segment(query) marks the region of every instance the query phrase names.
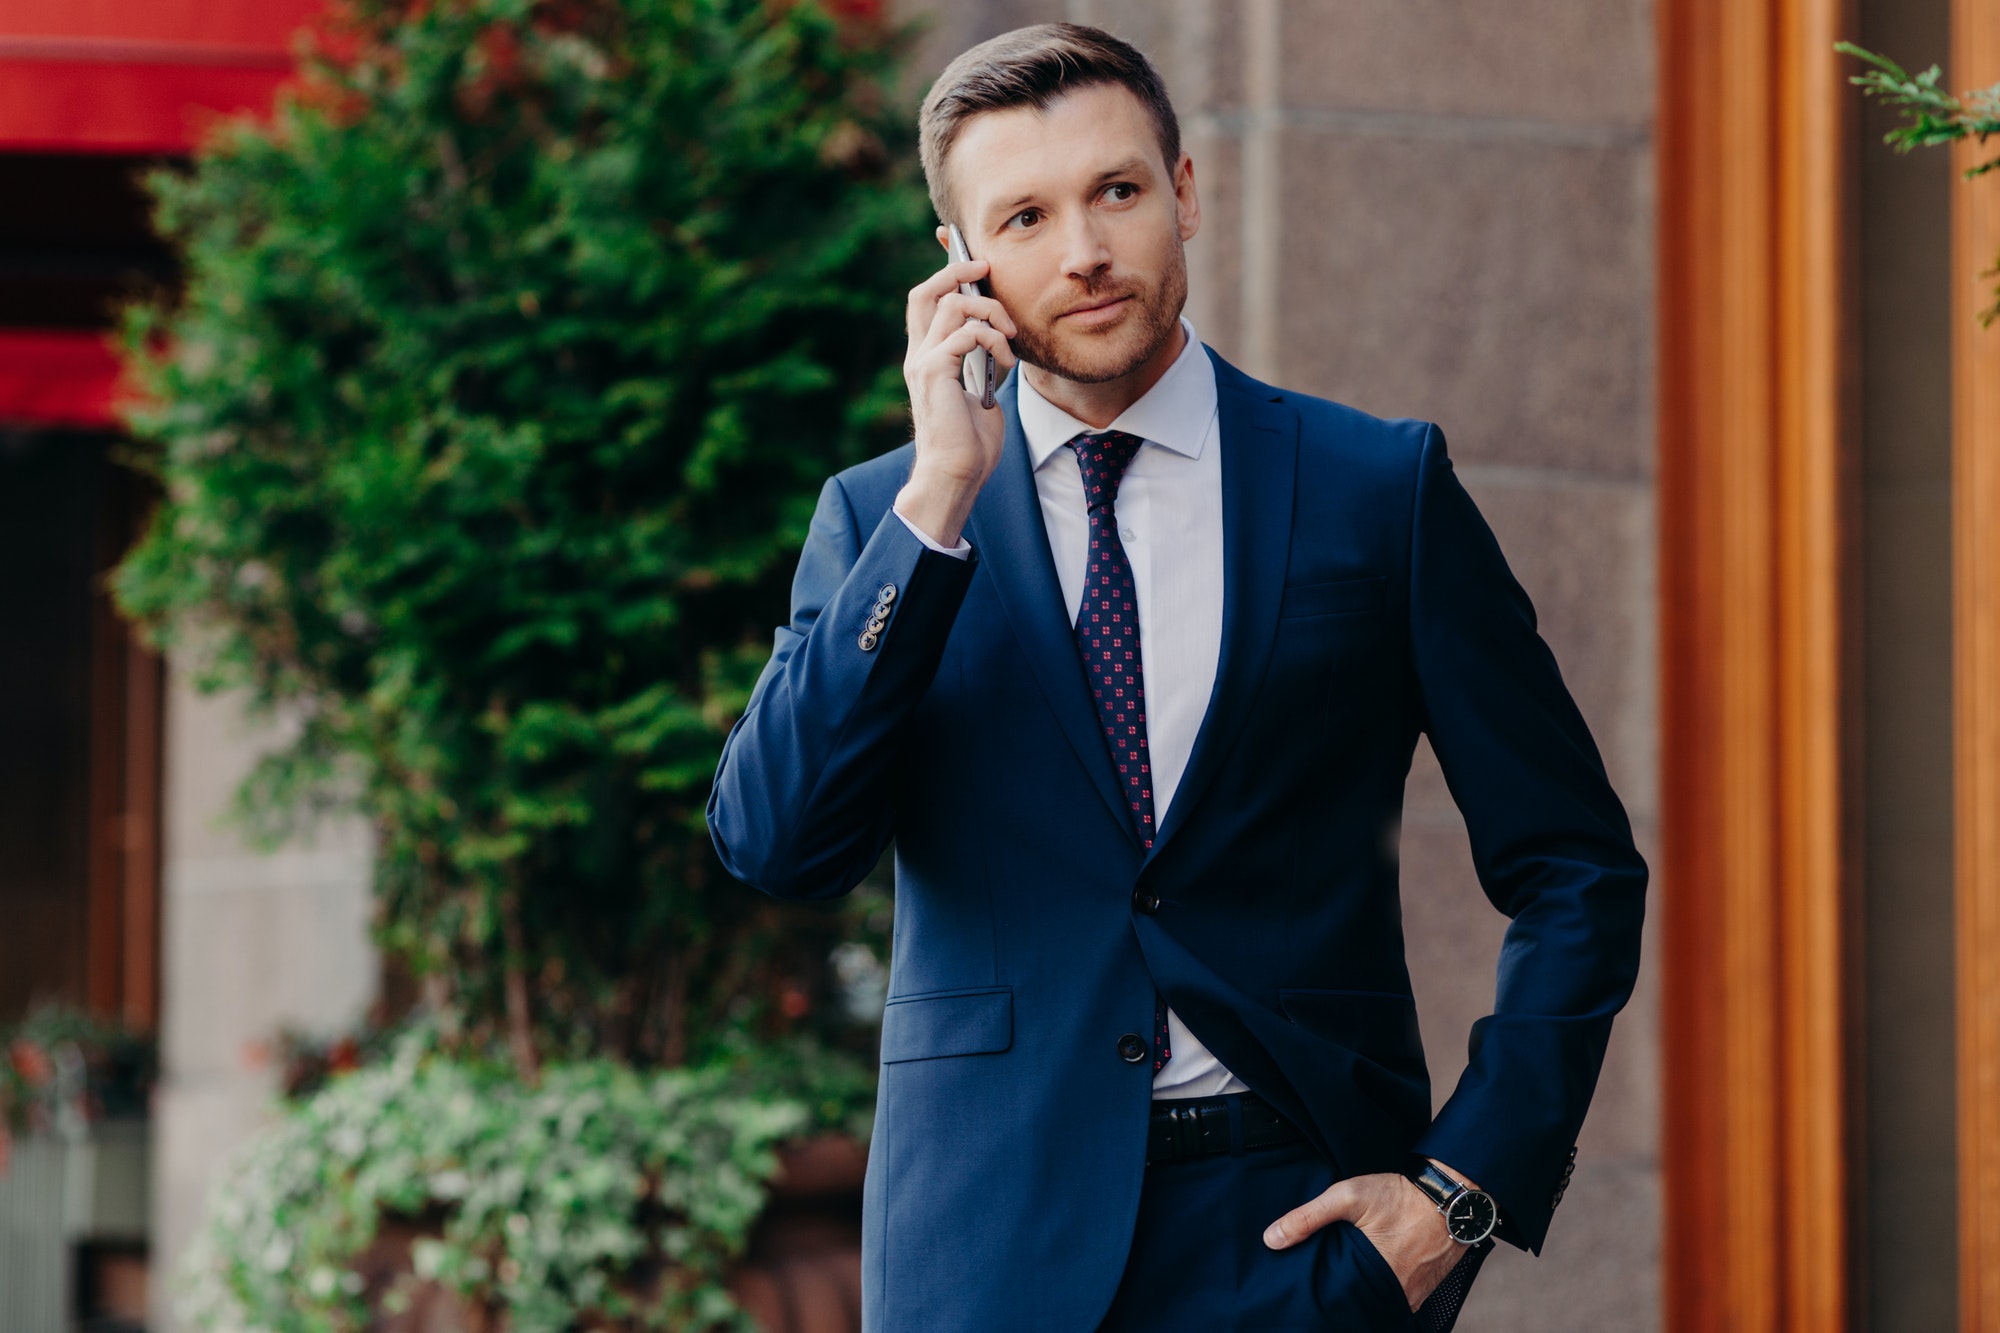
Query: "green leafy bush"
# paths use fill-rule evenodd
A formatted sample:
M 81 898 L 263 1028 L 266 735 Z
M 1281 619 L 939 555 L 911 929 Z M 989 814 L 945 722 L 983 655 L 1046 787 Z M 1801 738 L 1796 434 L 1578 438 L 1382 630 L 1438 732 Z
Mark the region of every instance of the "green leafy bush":
M 287 721 L 294 739 L 255 772 L 242 804 L 273 826 L 324 803 L 356 800 L 378 828 L 378 939 L 420 977 L 453 1042 L 504 1036 L 529 1079 L 543 1058 L 603 1052 L 649 1065 L 694 1061 L 736 1029 L 777 1037 L 834 1010 L 823 962 L 849 911 L 781 909 L 723 879 L 701 817 L 714 759 L 785 614 L 785 585 L 824 475 L 902 440 L 902 295 L 923 270 L 929 218 L 889 84 L 893 43 L 876 28 L 838 23 L 815 5 L 746 0 L 355 0 L 270 126 L 234 125 L 215 135 L 187 173 L 153 176 L 160 226 L 184 255 L 185 290 L 129 313 L 125 344 L 145 401 L 129 417 L 167 498 L 116 582 L 122 604 L 215 687 L 237 688 Z
M 206 1226 L 190 1249 L 176 1299 L 184 1326 L 219 1332 L 346 1333 L 406 1304 L 420 1282 L 437 1282 L 474 1310 L 505 1311 L 510 1333 L 565 1333 L 576 1328 L 748 1329 L 722 1283 L 765 1199 L 779 1141 L 819 1127 L 861 1130 L 871 1089 L 852 1063 L 795 1043 L 772 1053 L 748 1050 L 701 1068 L 641 1072 L 605 1059 L 550 1063 L 532 1088 L 507 1063 L 452 1057 L 438 1050 L 435 1031 L 419 1026 L 402 1037 L 388 1061 L 334 1078 L 236 1156 L 219 1180 Z M 410 1266 L 386 1291 L 369 1291 L 358 1263 L 387 1218 L 415 1229 Z
M 1974 137 L 1983 144 L 1988 137 L 2000 132 L 2000 84 L 1958 95 L 1941 88 L 1942 71 L 1936 64 L 1914 76 L 1891 59 L 1848 42 L 1836 42 L 1836 50 L 1866 62 L 1871 68 L 1848 80 L 1879 101 L 1902 111 L 1906 122 L 1886 133 L 1884 141 L 1900 153 Z M 2000 157 L 1969 167 L 1963 175 L 1969 180 L 2000 169 Z M 1994 304 L 1978 314 L 1983 327 L 2000 318 L 2000 287 L 1995 287 Z M 2000 277 L 2000 258 L 1991 269 L 1982 272 L 1981 277 Z

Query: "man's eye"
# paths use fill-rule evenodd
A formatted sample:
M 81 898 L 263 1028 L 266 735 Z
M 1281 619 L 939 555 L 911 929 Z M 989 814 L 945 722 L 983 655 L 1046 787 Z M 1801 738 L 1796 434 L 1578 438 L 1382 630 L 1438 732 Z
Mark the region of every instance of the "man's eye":
M 1027 209 L 1013 216 L 1006 225 L 1015 229 L 1025 229 L 1033 227 L 1042 217 L 1038 209 Z
M 1138 192 L 1137 186 L 1131 183 L 1119 182 L 1106 187 L 1105 196 L 1116 202 L 1123 202 L 1135 197 Z

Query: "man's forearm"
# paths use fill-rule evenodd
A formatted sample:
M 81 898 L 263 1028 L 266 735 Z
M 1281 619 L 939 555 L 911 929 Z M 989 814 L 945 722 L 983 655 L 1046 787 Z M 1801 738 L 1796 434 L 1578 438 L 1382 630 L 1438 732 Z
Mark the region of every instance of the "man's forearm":
M 863 541 L 837 481 L 823 494 L 794 583 L 794 612 L 743 716 L 725 743 L 707 810 L 712 838 L 730 874 L 779 897 L 825 898 L 844 893 L 869 872 L 892 833 L 891 773 L 900 726 L 928 691 L 975 563 L 928 550 L 898 517 L 883 513 Z

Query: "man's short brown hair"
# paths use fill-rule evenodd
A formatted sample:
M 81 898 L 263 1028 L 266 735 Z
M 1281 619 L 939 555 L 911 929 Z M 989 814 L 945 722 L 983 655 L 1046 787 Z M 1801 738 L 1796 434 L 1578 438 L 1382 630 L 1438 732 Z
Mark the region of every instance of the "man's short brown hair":
M 955 221 L 944 169 L 945 160 L 965 122 L 980 113 L 1025 106 L 1041 111 L 1064 95 L 1092 85 L 1116 84 L 1130 90 L 1153 117 L 1166 166 L 1171 171 L 1181 155 L 1178 122 L 1161 77 L 1145 56 L 1133 46 L 1095 27 L 1065 22 L 1034 25 L 1004 33 L 965 51 L 950 63 L 930 88 L 919 114 L 920 154 L 931 198 L 940 220 Z

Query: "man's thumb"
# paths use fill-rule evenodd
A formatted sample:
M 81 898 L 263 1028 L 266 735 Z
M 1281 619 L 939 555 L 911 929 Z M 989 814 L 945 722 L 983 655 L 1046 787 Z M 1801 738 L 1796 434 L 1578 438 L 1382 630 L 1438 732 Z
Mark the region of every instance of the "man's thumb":
M 1353 1220 L 1357 1210 L 1358 1200 L 1346 1181 L 1338 1182 L 1320 1195 L 1285 1214 L 1269 1226 L 1264 1234 L 1264 1242 L 1270 1249 L 1281 1250 L 1301 1241 L 1334 1221 Z

